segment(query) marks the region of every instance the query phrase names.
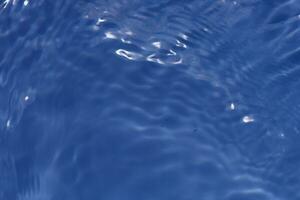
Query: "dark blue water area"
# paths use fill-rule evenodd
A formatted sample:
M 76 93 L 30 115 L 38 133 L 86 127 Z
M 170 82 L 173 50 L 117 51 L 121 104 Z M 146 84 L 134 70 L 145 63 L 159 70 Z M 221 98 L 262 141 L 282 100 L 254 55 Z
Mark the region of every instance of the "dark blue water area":
M 293 0 L 132 0 L 0 0 L 0 200 L 300 200 L 300 1 Z

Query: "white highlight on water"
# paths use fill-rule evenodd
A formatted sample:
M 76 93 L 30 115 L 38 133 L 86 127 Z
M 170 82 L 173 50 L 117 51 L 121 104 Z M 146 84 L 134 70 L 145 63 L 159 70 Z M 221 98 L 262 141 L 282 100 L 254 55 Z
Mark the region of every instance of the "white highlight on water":
M 27 6 L 29 4 L 29 0 L 25 0 L 23 4 L 25 6 Z
M 8 4 L 9 4 L 11 0 L 3 0 L 5 1 L 1 4 L 5 6 L 2 7 L 6 8 Z
M 185 40 L 188 40 L 188 36 L 186 34 L 180 33 L 179 36 Z
M 120 56 L 124 57 L 130 60 L 136 60 L 142 57 L 140 54 L 132 52 L 122 49 L 118 49 L 117 51 L 116 49 L 116 54 Z
M 230 109 L 233 110 L 235 110 L 235 104 L 233 103 L 230 104 Z
M 154 54 L 152 54 L 148 56 L 147 55 L 146 60 L 152 62 L 156 62 L 156 63 L 164 65 L 165 63 L 158 58 L 154 57 L 157 55 Z
M 157 48 L 161 48 L 161 42 L 157 41 L 158 42 L 153 42 L 152 45 Z
M 129 30 L 124 32 L 126 35 L 132 36 L 133 34 L 133 32 Z
M 132 42 L 123 38 L 121 38 L 121 40 L 122 42 L 127 44 L 131 44 Z
M 7 120 L 6 125 L 7 128 L 9 128 L 11 124 L 11 121 L 9 120 Z
M 244 123 L 249 123 L 254 122 L 254 118 L 250 116 L 244 116 L 242 120 Z
M 100 25 L 102 23 L 106 21 L 106 19 L 100 18 L 98 18 L 96 25 Z
M 175 56 L 176 54 L 176 52 L 171 49 L 168 51 L 171 52 L 166 55 Z
M 183 61 L 181 57 L 178 61 L 175 61 L 170 64 L 172 64 L 176 65 L 177 64 L 181 64 Z
M 283 138 L 285 137 L 285 134 L 281 132 L 279 135 L 282 139 Z
M 176 40 L 176 46 L 180 47 L 187 48 L 187 45 L 183 43 L 178 40 Z
M 118 37 L 115 35 L 111 32 L 105 32 L 105 37 L 109 39 L 115 39 Z

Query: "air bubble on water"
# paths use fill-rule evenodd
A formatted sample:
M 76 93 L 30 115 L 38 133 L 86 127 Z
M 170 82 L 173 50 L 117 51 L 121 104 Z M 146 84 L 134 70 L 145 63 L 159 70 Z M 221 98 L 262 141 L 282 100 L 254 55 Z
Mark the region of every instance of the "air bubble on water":
M 251 116 L 244 116 L 242 120 L 244 123 L 250 123 L 254 122 L 254 118 Z
M 235 110 L 235 104 L 233 103 L 230 104 L 230 109 L 233 110 Z
M 25 0 L 23 4 L 25 6 L 27 6 L 29 4 L 29 0 Z
M 279 133 L 280 138 L 285 138 L 285 134 L 281 132 L 280 135 Z
M 25 96 L 24 99 L 26 101 L 30 100 L 29 99 L 29 96 Z
M 9 120 L 7 120 L 6 125 L 6 126 L 8 129 L 11 125 L 11 121 Z

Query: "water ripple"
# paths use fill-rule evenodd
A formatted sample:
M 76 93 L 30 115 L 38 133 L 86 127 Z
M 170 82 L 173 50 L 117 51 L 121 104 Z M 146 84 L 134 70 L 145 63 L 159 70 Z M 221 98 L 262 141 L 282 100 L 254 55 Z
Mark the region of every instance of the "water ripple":
M 137 199 L 222 200 L 253 199 L 264 200 L 299 199 L 300 194 L 297 189 L 300 182 L 298 166 L 299 158 L 299 88 L 299 3 L 295 1 L 267 2 L 256 0 L 239 0 L 193 1 L 163 0 L 159 2 L 150 0 L 122 0 L 56 1 L 0 0 L 0 194 L 1 199 L 68 199 Z

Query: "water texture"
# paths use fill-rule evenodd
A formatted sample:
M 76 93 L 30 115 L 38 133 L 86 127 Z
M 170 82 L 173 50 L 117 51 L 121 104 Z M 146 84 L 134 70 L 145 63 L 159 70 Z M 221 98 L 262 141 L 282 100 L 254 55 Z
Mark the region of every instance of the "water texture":
M 300 194 L 300 20 L 300 1 L 294 0 L 197 0 L 64 0 L 0 0 L 0 200 L 300 200 Z

